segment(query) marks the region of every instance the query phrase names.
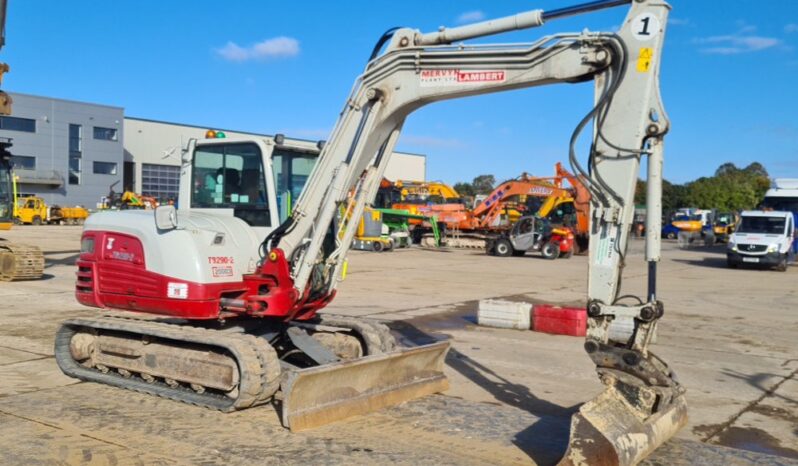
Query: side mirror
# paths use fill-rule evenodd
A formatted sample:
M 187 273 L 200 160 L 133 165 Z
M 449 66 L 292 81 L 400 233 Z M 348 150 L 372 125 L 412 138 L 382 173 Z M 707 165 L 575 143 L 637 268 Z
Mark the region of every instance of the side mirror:
M 170 230 L 178 228 L 177 211 L 174 205 L 160 205 L 154 210 L 154 214 L 156 227 L 160 230 Z

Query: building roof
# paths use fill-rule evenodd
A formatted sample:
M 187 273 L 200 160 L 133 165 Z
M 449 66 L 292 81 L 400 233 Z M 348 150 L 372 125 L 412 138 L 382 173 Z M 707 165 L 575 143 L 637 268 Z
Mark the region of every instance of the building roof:
M 211 125 L 199 125 L 174 122 L 136 117 L 129 116 L 125 115 L 124 120 L 133 120 L 161 124 L 194 128 L 205 130 L 211 129 L 224 132 L 238 133 L 273 138 L 274 134 L 263 133 L 225 128 L 221 128 Z M 298 141 L 314 143 L 318 141 L 317 140 L 293 137 L 285 134 L 286 138 Z M 395 151 L 395 153 L 426 158 L 426 154 L 421 154 L 402 151 Z
M 10 91 L 8 92 L 12 97 L 18 96 L 28 97 L 42 99 L 69 103 L 83 105 L 88 105 L 109 108 L 115 109 L 119 110 L 124 111 L 123 107 L 111 105 L 88 102 L 68 99 L 58 98 L 51 97 Z

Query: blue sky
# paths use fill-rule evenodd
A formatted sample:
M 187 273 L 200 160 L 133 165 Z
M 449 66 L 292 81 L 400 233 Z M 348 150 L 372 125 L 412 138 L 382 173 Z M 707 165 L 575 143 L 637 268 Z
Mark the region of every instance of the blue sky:
M 4 79 L 4 90 L 123 106 L 127 115 L 238 130 L 284 134 L 311 139 L 325 139 L 353 83 L 381 32 L 393 26 L 407 26 L 427 31 L 471 21 L 508 15 L 534 8 L 552 9 L 581 1 L 526 0 L 501 2 L 405 0 L 401 2 L 259 1 L 75 1 L 10 0 L 3 58 L 13 69 Z M 673 0 L 661 74 L 662 96 L 673 127 L 666 140 L 665 176 L 674 183 L 712 174 L 717 166 L 728 161 L 741 165 L 761 161 L 773 176 L 798 178 L 798 1 Z M 397 149 L 428 154 L 428 178 L 455 182 L 488 172 L 503 180 L 525 172 L 544 176 L 552 172 L 555 161 L 566 160 L 568 137 L 592 103 L 591 84 L 553 86 L 440 103 L 422 109 L 409 117 Z M 622 7 L 554 22 L 540 28 L 479 40 L 483 42 L 531 41 L 548 33 L 612 29 L 622 22 L 626 9 Z

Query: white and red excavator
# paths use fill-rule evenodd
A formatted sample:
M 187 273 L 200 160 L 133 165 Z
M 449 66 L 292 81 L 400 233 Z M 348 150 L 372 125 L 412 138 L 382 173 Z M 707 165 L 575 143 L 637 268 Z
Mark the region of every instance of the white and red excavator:
M 404 348 L 397 345 L 386 326 L 369 320 L 318 313 L 333 299 L 346 270 L 346 259 L 364 209 L 374 198 L 407 116 L 421 107 L 438 101 L 559 83 L 595 82 L 594 107 L 580 120 L 570 140 L 570 163 L 591 194 L 587 335 L 584 347 L 605 387 L 600 395 L 584 404 L 573 417 L 570 442 L 562 464 L 636 464 L 687 422 L 684 390 L 667 364 L 648 349 L 664 308 L 656 289 L 656 267 L 660 257 L 661 192 L 663 141 L 670 125 L 660 98 L 658 78 L 669 5 L 661 0 L 601 0 L 551 11 L 536 10 L 494 20 L 427 33 L 407 28 L 392 29 L 379 40 L 363 73 L 357 79 L 338 120 L 288 218 L 277 226 L 274 212 L 278 208 L 271 170 L 273 159 L 286 143 L 277 139 L 192 141 L 184 152 L 179 207 L 161 206 L 154 211 L 100 213 L 89 217 L 83 233 L 76 294 L 80 303 L 112 311 L 103 316 L 66 320 L 56 334 L 55 355 L 60 368 L 70 376 L 227 411 L 281 399 L 283 422 L 292 429 L 303 429 L 446 389 L 442 368 L 448 342 Z M 556 33 L 529 43 L 476 45 L 461 41 L 508 31 L 535 27 L 559 18 L 626 4 L 629 12 L 618 32 Z M 647 293 L 630 302 L 620 287 L 634 211 L 634 193 L 641 160 L 647 159 Z M 581 162 L 576 150 L 578 137 L 592 121 L 592 145 Z M 616 342 L 610 338 L 610 324 L 624 320 L 634 330 Z

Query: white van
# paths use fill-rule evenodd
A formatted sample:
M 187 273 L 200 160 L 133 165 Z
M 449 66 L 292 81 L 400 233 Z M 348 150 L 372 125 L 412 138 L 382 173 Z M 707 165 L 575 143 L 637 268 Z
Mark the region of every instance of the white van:
M 727 246 L 727 266 L 734 268 L 742 264 L 751 264 L 775 267 L 781 271 L 786 271 L 788 262 L 793 260 L 792 244 L 794 240 L 795 232 L 794 218 L 792 212 L 776 211 L 746 211 L 741 214 L 740 221 Z

